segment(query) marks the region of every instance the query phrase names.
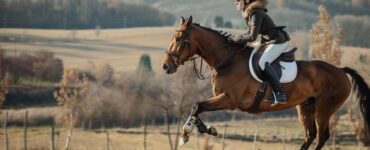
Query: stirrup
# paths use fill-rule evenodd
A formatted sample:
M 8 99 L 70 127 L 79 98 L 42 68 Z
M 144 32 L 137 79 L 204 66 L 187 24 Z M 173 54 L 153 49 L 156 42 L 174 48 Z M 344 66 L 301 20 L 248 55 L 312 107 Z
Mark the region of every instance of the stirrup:
M 266 102 L 270 104 L 270 106 L 274 106 L 278 104 L 287 104 L 287 99 L 286 95 L 282 93 L 282 95 L 281 95 L 284 100 L 285 97 L 285 100 L 283 101 L 278 101 L 276 96 L 275 92 L 271 92 L 273 93 L 273 97 L 266 99 L 265 100 Z
M 270 104 L 271 105 L 275 103 L 275 99 L 272 97 L 270 98 L 268 98 L 264 100 L 266 102 Z

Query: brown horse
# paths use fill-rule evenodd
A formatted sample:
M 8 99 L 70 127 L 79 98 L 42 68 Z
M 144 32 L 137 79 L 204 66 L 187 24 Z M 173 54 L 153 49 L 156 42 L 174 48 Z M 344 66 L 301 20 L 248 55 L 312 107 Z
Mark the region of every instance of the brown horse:
M 164 58 L 162 68 L 169 74 L 175 73 L 179 65 L 190 59 L 195 55 L 199 55 L 212 69 L 212 83 L 214 96 L 207 100 L 196 104 L 195 105 L 187 122 L 184 126 L 184 131 L 183 136 L 186 142 L 194 124 L 201 133 L 207 133 L 213 135 L 217 135 L 216 130 L 212 127 L 206 127 L 203 122 L 199 119 L 198 114 L 208 111 L 227 110 L 239 110 L 249 112 L 255 99 L 256 92 L 261 84 L 253 78 L 248 68 L 248 60 L 251 55 L 252 47 L 245 47 L 242 45 L 228 44 L 224 35 L 217 31 L 192 23 L 192 16 L 187 21 L 182 18 L 177 30 L 174 34 Z M 361 76 L 354 70 L 350 68 L 339 68 L 328 63 L 314 60 L 316 61 L 297 61 L 298 71 L 296 79 L 292 82 L 283 84 L 284 91 L 288 96 L 288 103 L 272 106 L 263 100 L 257 107 L 257 112 L 267 112 L 284 110 L 295 106 L 298 112 L 299 120 L 303 126 L 305 131 L 305 141 L 299 149 L 306 150 L 316 137 L 318 141 L 315 149 L 321 149 L 330 136 L 328 123 L 331 116 L 340 107 L 350 94 L 352 84 L 354 90 L 357 89 L 358 98 L 366 129 L 368 129 L 370 121 L 370 89 Z M 271 89 L 269 86 L 264 99 L 271 97 Z M 348 79 L 347 74 L 352 75 L 352 82 Z M 369 134 L 369 129 L 365 131 Z

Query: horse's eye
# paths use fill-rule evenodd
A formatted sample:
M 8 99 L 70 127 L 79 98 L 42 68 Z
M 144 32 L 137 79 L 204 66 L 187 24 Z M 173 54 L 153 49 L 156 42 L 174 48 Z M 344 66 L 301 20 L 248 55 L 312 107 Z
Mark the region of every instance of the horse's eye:
M 180 41 L 180 38 L 177 38 L 175 39 L 177 43 L 178 42 Z

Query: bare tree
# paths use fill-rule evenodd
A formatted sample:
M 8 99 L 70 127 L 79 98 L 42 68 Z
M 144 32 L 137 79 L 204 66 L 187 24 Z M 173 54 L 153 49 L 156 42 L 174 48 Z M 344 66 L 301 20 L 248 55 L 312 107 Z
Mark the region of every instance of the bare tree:
M 333 32 L 336 32 L 335 31 L 332 26 L 332 22 L 331 18 L 326 9 L 323 5 L 319 5 L 319 15 L 317 23 L 312 26 L 312 40 L 311 55 L 312 59 L 318 59 L 326 61 L 338 66 L 339 66 L 341 62 L 342 50 L 341 51 L 340 47 L 342 44 L 344 38 L 344 34 L 342 29 L 338 26 L 337 25 L 336 37 L 334 37 Z
M 68 133 L 66 141 L 65 150 L 68 150 L 71 140 L 72 128 L 75 126 L 78 119 L 78 112 L 77 110 L 82 107 L 82 99 L 84 98 L 88 91 L 88 81 L 86 77 L 84 76 L 80 79 L 78 70 L 75 68 L 69 68 L 64 70 L 63 78 L 62 79 L 60 83 L 60 89 L 54 93 L 54 97 L 55 97 L 57 101 L 59 106 L 61 106 L 62 112 L 63 112 L 62 121 L 64 124 L 68 126 Z
M 179 70 L 177 74 L 173 76 L 172 80 L 165 82 L 171 82 L 171 83 L 166 91 L 161 97 L 160 105 L 158 104 L 164 113 L 165 118 L 166 122 L 168 136 L 170 145 L 172 150 L 177 150 L 180 136 L 182 121 L 187 114 L 184 113 L 191 110 L 191 106 L 197 101 L 204 100 L 204 92 L 208 93 L 207 86 L 200 86 L 197 81 L 196 77 L 193 71 L 192 65 L 187 65 L 180 70 Z M 171 115 L 178 120 L 176 124 L 175 138 L 173 143 L 170 133 L 170 125 L 168 121 Z

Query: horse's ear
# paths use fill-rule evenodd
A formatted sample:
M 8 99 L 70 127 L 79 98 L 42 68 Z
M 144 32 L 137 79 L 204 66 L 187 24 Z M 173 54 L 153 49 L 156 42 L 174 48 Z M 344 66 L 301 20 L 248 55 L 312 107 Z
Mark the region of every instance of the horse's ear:
M 180 24 L 184 24 L 185 22 L 185 21 L 184 17 L 181 17 L 181 19 Z
M 192 16 L 190 16 L 187 23 L 188 26 L 192 24 L 193 19 Z

